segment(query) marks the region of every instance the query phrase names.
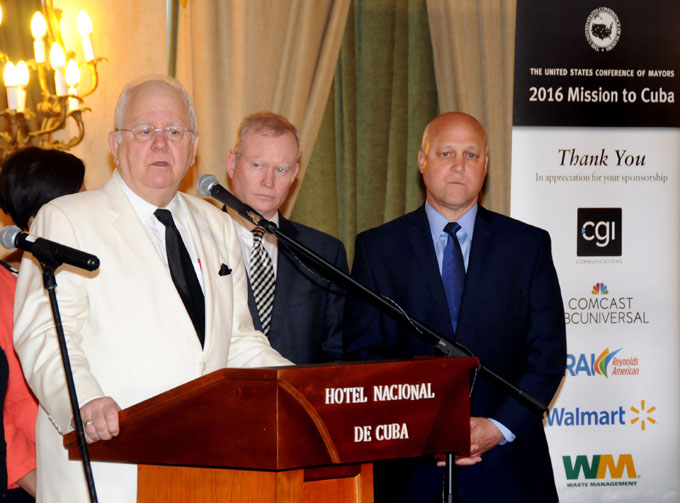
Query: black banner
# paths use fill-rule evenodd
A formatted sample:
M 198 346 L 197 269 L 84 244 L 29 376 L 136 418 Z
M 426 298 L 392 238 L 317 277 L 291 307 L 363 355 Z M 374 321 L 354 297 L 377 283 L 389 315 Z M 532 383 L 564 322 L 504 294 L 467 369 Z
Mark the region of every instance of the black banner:
M 680 0 L 603 1 L 599 0 L 545 0 L 541 2 L 518 2 L 517 10 L 514 103 L 514 126 L 541 126 L 680 127 L 680 46 L 675 43 L 680 15 Z

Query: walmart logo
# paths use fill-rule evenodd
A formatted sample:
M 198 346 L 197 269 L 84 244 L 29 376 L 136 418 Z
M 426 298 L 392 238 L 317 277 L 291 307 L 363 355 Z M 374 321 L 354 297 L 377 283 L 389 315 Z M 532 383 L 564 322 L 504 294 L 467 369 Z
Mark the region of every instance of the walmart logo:
M 633 406 L 629 409 L 636 415 L 629 423 L 634 424 L 639 423 L 642 431 L 646 430 L 647 423 L 655 424 L 658 422 L 649 415 L 655 411 L 657 407 L 653 406 L 646 410 L 646 405 L 645 400 L 641 400 L 640 408 Z
M 616 460 L 612 454 L 593 455 L 590 461 L 586 455 L 579 455 L 572 458 L 571 456 L 563 456 L 563 462 L 567 480 L 577 480 L 582 475 L 587 480 L 603 479 L 607 477 L 614 479 L 620 479 L 624 478 L 624 471 L 628 479 L 637 479 L 637 474 L 632 455 L 630 454 L 620 454 Z
M 603 283 L 597 283 L 593 286 L 592 290 L 592 294 L 597 295 L 599 294 L 604 295 L 608 294 L 608 286 Z
M 648 425 L 658 424 L 656 420 L 651 414 L 657 410 L 656 406 L 648 407 L 645 400 L 641 400 L 639 406 L 624 407 L 620 405 L 612 409 L 583 409 L 579 407 L 571 408 L 559 407 L 551 408 L 546 416 L 546 426 L 551 427 L 580 427 L 597 426 L 601 427 L 625 425 L 633 425 L 637 430 L 637 427 L 646 432 Z

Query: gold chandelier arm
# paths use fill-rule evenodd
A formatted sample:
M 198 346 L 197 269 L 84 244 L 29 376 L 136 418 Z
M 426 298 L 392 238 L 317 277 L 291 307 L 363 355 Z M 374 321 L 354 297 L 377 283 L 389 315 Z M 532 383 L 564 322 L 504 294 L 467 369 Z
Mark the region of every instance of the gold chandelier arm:
M 97 89 L 98 85 L 98 77 L 97 64 L 103 61 L 108 61 L 107 59 L 102 57 L 97 57 L 94 61 L 90 61 L 86 62 L 89 71 L 91 83 L 91 86 L 89 90 L 80 94 L 81 97 L 86 97 L 90 95 Z

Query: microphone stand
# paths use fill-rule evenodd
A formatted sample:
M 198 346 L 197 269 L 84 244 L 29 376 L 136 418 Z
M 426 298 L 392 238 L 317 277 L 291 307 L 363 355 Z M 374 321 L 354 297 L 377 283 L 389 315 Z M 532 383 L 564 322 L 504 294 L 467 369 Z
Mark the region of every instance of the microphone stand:
M 472 357 L 476 356 L 468 348 L 461 344 L 443 337 L 407 313 L 394 301 L 371 290 L 299 242 L 280 231 L 275 223 L 267 220 L 256 211 L 230 194 L 230 201 L 225 203 L 253 224 L 260 226 L 273 235 L 283 244 L 294 252 L 299 259 L 316 270 L 326 278 L 337 283 L 347 291 L 359 296 L 396 320 L 411 326 L 417 337 L 433 346 L 447 356 L 456 357 Z M 508 395 L 512 396 L 529 409 L 541 415 L 547 411 L 547 405 L 538 397 L 526 390 L 511 383 L 487 367 L 480 361 L 476 371 L 499 385 Z M 453 503 L 455 492 L 455 462 L 453 453 L 447 453 L 443 497 L 445 503 Z
M 51 257 L 37 258 L 43 271 L 43 284 L 48 293 L 64 369 L 78 443 L 80 451 L 91 503 L 98 503 L 95 485 L 81 416 L 68 352 L 56 295 L 55 290 L 56 286 L 55 271 L 63 262 Z

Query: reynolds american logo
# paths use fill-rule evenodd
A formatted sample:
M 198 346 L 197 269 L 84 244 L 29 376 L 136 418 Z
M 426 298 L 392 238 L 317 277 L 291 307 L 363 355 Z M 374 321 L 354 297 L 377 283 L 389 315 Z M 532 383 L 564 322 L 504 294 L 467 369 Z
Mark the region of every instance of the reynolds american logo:
M 592 285 L 589 289 L 589 295 L 572 297 L 567 300 L 567 309 L 565 313 L 565 324 L 570 325 L 584 325 L 641 324 L 648 324 L 647 312 L 638 310 L 633 296 L 617 295 L 611 295 L 608 285 L 602 281 Z
M 622 208 L 578 208 L 577 213 L 577 256 L 622 256 Z
M 620 354 L 623 348 L 619 348 L 611 352 L 608 347 L 598 355 L 594 353 L 567 354 L 567 362 L 566 366 L 570 376 L 577 377 L 575 376 L 601 377 L 608 378 L 611 376 L 635 376 L 639 375 L 639 359 L 637 356 L 625 355 Z
M 619 486 L 636 486 L 638 477 L 632 454 L 621 454 L 617 456 L 610 454 L 598 454 L 591 457 L 586 455 L 568 456 L 562 456 L 567 482 L 567 487 Z M 581 480 L 584 482 L 568 482 Z
M 591 410 L 578 407 L 573 408 L 557 407 L 551 408 L 546 417 L 546 426 L 551 427 L 585 427 L 590 426 L 611 427 L 628 425 L 645 432 L 648 425 L 654 425 L 658 422 L 651 416 L 656 410 L 655 406 L 648 407 L 644 399 L 639 404 L 627 407 L 621 406 L 611 409 L 597 409 Z

